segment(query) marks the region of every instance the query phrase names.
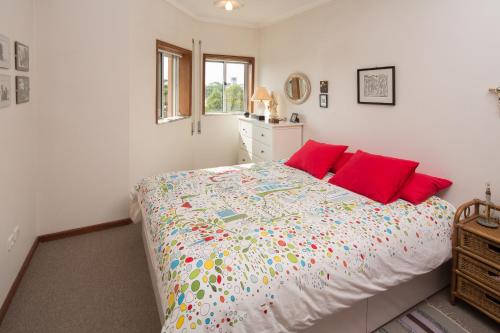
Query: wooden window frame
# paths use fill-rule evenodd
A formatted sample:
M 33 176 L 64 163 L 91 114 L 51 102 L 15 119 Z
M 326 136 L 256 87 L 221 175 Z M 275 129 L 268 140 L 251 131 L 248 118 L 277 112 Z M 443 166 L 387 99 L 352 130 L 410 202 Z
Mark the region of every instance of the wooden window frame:
M 248 86 L 249 90 L 248 93 L 247 110 L 252 114 L 254 110 L 253 105 L 251 98 L 254 92 L 255 86 L 255 57 L 241 56 L 222 55 L 214 54 L 203 54 L 202 79 L 202 87 L 203 85 L 202 94 L 202 114 L 205 115 L 205 69 L 207 60 L 220 61 L 224 61 L 245 62 L 250 66 L 248 78 Z
M 160 110 L 162 106 L 160 96 L 163 92 L 161 83 L 163 73 L 160 73 L 160 68 L 162 59 L 159 55 L 160 51 L 175 54 L 181 56 L 179 60 L 179 88 L 178 109 L 180 118 L 181 117 L 187 118 L 192 116 L 192 51 L 187 49 L 182 48 L 175 45 L 164 42 L 160 40 L 156 40 L 156 80 L 155 84 L 156 90 L 156 101 L 155 116 L 157 125 L 168 122 L 168 117 L 166 118 L 160 119 Z

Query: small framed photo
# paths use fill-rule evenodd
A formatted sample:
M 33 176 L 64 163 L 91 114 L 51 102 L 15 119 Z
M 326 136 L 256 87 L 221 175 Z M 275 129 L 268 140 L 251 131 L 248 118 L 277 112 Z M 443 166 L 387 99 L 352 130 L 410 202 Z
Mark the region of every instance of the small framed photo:
M 23 71 L 28 72 L 29 70 L 29 50 L 28 46 L 16 41 L 15 44 L 15 69 L 19 71 Z
M 328 108 L 328 95 L 326 94 L 320 94 L 319 97 L 319 103 L 321 108 Z
M 30 96 L 30 84 L 29 77 L 23 76 L 16 76 L 16 104 L 20 104 L 29 102 Z
M 328 92 L 328 81 L 320 81 L 320 93 L 325 94 L 329 93 Z
M 10 41 L 6 36 L 0 35 L 0 68 L 10 69 Z
M 0 108 L 4 108 L 9 106 L 11 103 L 11 77 L 8 75 L 0 75 Z
M 290 122 L 293 123 L 299 123 L 298 113 L 292 113 L 291 117 L 290 118 Z
M 396 98 L 395 81 L 395 66 L 390 66 L 388 67 L 358 69 L 357 86 L 357 95 L 359 104 L 395 105 Z

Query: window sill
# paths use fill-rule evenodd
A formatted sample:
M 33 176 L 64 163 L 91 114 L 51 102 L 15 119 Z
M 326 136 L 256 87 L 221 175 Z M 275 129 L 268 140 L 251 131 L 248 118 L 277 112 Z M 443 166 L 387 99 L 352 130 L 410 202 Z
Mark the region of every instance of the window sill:
M 178 117 L 171 117 L 157 120 L 157 123 L 158 125 L 163 124 L 174 122 L 186 119 L 190 119 L 190 117 L 180 116 Z
M 239 116 L 244 115 L 244 112 L 222 112 L 214 113 L 216 112 L 212 112 L 210 113 L 206 113 L 202 115 L 205 116 Z

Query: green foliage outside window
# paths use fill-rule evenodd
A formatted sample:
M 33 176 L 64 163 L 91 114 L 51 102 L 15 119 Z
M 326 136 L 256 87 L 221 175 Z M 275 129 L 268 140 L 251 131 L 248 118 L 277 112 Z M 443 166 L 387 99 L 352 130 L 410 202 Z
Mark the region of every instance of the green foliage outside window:
M 164 111 L 166 111 L 168 107 L 168 81 L 164 81 L 164 86 L 163 90 L 164 96 Z
M 244 110 L 244 94 L 242 86 L 241 86 L 237 84 L 232 84 L 226 88 L 226 112 L 243 112 Z
M 206 95 L 205 104 L 205 113 L 212 113 L 223 112 L 223 85 L 217 82 L 213 82 L 205 86 L 205 97 Z M 227 86 L 225 90 L 225 94 L 226 112 L 242 112 L 245 110 L 244 105 L 244 91 L 242 86 L 238 84 L 232 84 Z
M 206 98 L 205 103 L 205 113 L 216 112 L 223 112 L 222 103 L 223 89 L 223 85 L 217 82 L 213 82 L 206 86 L 206 90 L 205 94 Z

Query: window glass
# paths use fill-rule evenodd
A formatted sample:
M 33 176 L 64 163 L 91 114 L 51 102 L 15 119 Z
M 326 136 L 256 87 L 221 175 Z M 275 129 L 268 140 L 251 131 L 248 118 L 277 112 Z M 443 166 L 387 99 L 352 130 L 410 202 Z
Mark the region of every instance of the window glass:
M 219 62 L 207 61 L 205 65 L 205 112 L 210 113 L 217 113 L 224 112 L 223 105 L 223 98 L 224 76 L 224 62 Z
M 249 70 L 251 67 L 247 62 L 216 60 L 205 60 L 204 72 L 205 80 L 205 95 L 204 114 L 231 113 L 242 113 L 248 111 L 249 89 L 251 85 L 249 80 L 250 76 Z
M 245 94 L 245 72 L 246 64 L 238 63 L 227 63 L 226 66 L 225 102 L 225 112 L 245 112 L 246 109 L 245 104 L 246 97 Z

